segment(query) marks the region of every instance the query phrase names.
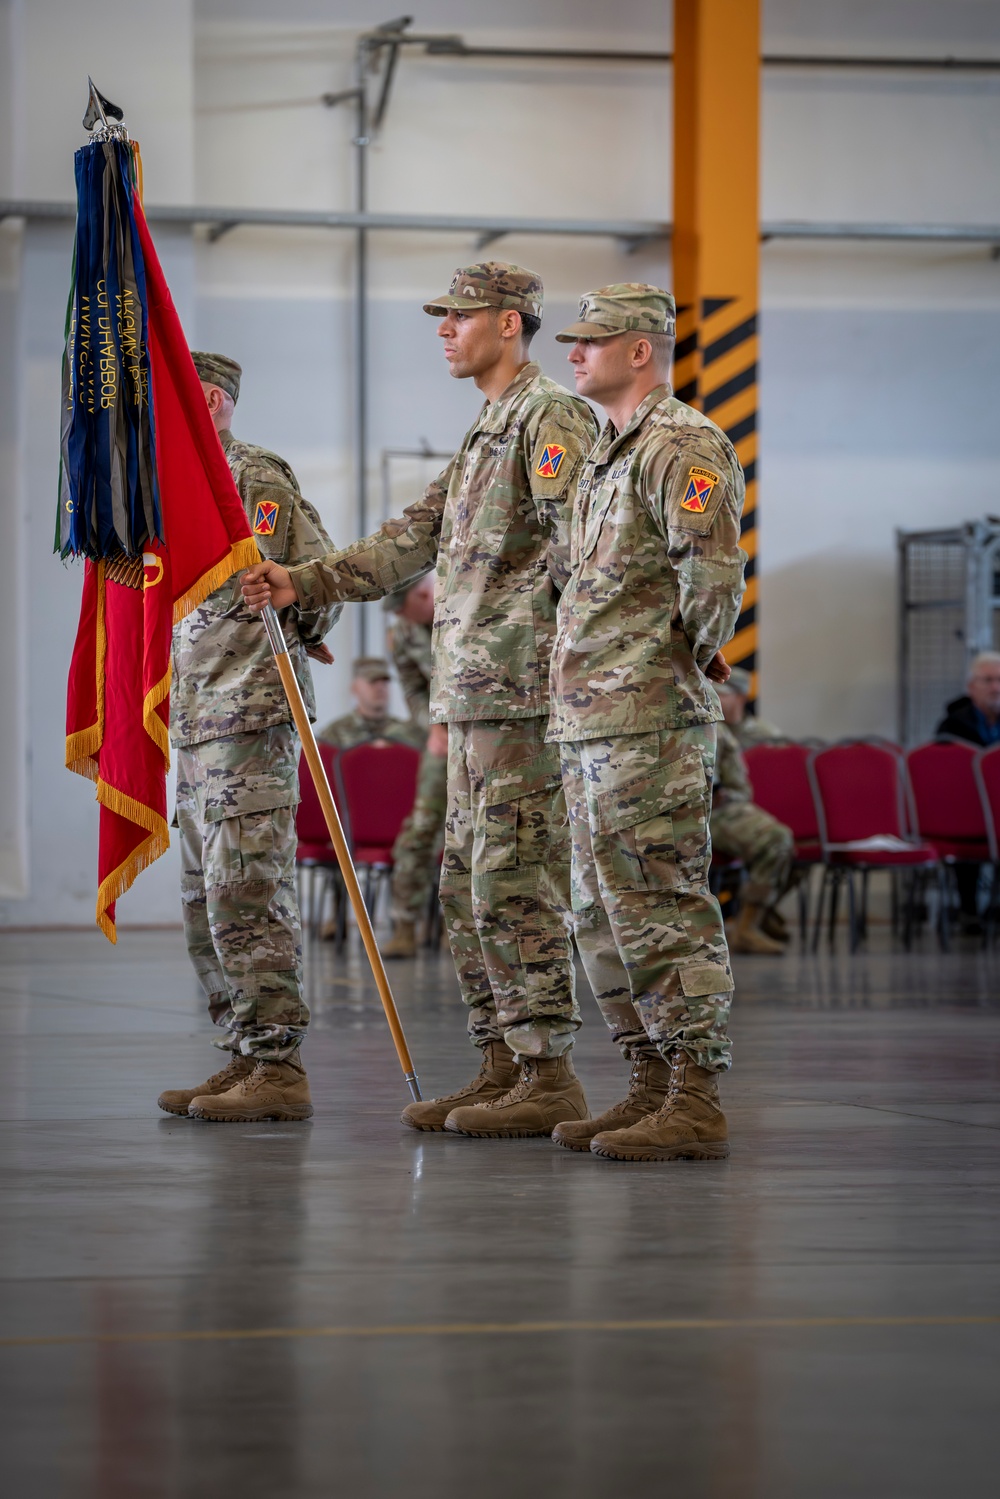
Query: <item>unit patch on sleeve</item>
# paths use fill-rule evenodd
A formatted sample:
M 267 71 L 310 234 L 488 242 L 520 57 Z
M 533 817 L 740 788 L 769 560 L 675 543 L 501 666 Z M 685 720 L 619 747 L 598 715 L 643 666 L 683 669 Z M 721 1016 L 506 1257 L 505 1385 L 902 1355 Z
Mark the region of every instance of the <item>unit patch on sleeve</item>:
M 544 448 L 534 471 L 538 476 L 546 478 L 555 478 L 558 474 L 566 453 L 566 448 L 557 444 L 548 444 Z
M 720 482 L 720 476 L 713 471 L 699 467 L 691 467 L 689 475 L 689 482 L 680 506 L 683 510 L 698 514 L 705 512 L 715 486 Z
M 256 505 L 253 524 L 253 531 L 254 535 L 270 536 L 274 534 L 279 514 L 279 505 L 272 501 L 261 500 Z

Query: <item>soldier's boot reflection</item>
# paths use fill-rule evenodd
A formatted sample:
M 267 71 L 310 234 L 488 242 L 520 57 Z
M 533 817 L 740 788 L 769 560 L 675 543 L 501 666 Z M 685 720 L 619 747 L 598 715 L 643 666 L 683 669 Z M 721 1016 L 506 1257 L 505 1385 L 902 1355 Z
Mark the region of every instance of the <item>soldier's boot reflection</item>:
M 193 1099 L 188 1110 L 190 1117 L 218 1122 L 303 1121 L 311 1117 L 313 1113 L 307 1076 L 297 1055 L 282 1061 L 257 1059 L 252 1071 L 227 1091 L 217 1095 L 203 1095 Z
M 173 1114 L 187 1116 L 191 1102 L 196 1098 L 216 1096 L 225 1093 L 251 1074 L 255 1064 L 252 1059 L 235 1052 L 225 1067 L 197 1087 L 189 1089 L 166 1090 L 158 1097 L 158 1107 Z
M 553 1142 L 566 1148 L 581 1151 L 589 1151 L 591 1140 L 600 1133 L 623 1129 L 656 1111 L 665 1101 L 670 1083 L 671 1067 L 658 1053 L 634 1055 L 626 1097 L 595 1118 L 560 1122 L 551 1133 Z
M 698 1066 L 683 1047 L 675 1047 L 670 1051 L 671 1075 L 668 1093 L 662 1107 L 627 1128 L 604 1132 L 594 1137 L 590 1147 L 594 1154 L 617 1160 L 644 1161 L 668 1161 L 676 1159 L 723 1159 L 729 1155 L 727 1122 L 719 1101 L 718 1073 Z
M 489 1040 L 481 1048 L 482 1055 L 480 1069 L 476 1076 L 469 1084 L 455 1092 L 437 1098 L 409 1104 L 401 1116 L 401 1121 L 413 1129 L 424 1131 L 443 1131 L 449 1114 L 460 1105 L 484 1103 L 506 1094 L 516 1081 L 519 1074 L 519 1065 L 513 1053 L 503 1040 Z

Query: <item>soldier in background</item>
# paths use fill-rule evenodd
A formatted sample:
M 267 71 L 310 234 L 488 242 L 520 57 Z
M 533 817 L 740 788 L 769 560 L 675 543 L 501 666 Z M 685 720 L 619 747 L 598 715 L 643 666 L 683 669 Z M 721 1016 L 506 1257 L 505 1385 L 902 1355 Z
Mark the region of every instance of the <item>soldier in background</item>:
M 487 400 L 452 462 L 404 514 L 352 548 L 290 571 L 267 562 L 246 572 L 243 593 L 252 607 L 297 600 L 307 608 L 338 600 L 380 598 L 437 563 L 431 720 L 449 725 L 448 802 L 441 894 L 448 936 L 468 1013 L 470 1039 L 483 1053 L 479 1075 L 455 1094 L 406 1107 L 402 1120 L 412 1128 L 497 1136 L 545 1135 L 561 1120 L 587 1118 L 587 1105 L 569 1055 L 579 1020 L 567 919 L 569 843 L 557 751 L 546 742 L 549 658 L 555 633 L 556 591 L 565 581 L 569 530 L 577 475 L 597 429 L 589 406 L 544 376 L 527 349 L 540 323 L 543 285 L 532 272 L 498 261 L 458 269 L 447 293 L 424 306 L 435 318 L 453 377 L 473 378 Z
M 384 658 L 366 656 L 355 659 L 352 665 L 351 692 L 356 705 L 353 710 L 326 724 L 317 733 L 318 740 L 340 750 L 350 749 L 358 745 L 377 741 L 403 743 L 416 748 L 422 748 L 423 735 L 414 724 L 390 715 L 388 710 L 391 675 L 388 662 Z
M 301 921 L 295 886 L 295 811 L 298 800 L 298 742 L 275 662 L 259 618 L 243 605 L 238 578 L 232 578 L 173 628 L 170 734 L 177 753 L 177 821 L 181 840 L 183 912 L 187 947 L 206 993 L 212 1019 L 226 1034 L 214 1044 L 231 1054 L 227 1065 L 198 1088 L 164 1091 L 158 1103 L 165 1111 L 219 1121 L 300 1120 L 312 1115 L 308 1083 L 298 1052 L 310 1017 L 302 989 Z M 234 438 L 230 426 L 240 387 L 241 367 L 221 354 L 193 353 L 192 358 L 256 542 L 265 557 L 299 563 L 327 552 L 331 544 L 314 508 L 301 496 L 293 470 L 277 455 Z M 334 659 L 322 641 L 341 613 L 337 604 L 304 609 L 293 603 L 280 616 L 291 659 L 311 718 L 316 713 L 307 655 L 327 664 Z
M 790 829 L 752 801 L 752 789 L 740 745 L 727 722 L 717 726 L 717 744 L 711 818 L 712 845 L 717 854 L 742 861 L 745 870 L 737 916 L 726 925 L 730 951 L 744 954 L 783 955 L 789 935 L 784 920 L 774 906 L 788 890 L 794 852 L 794 838 Z M 726 696 L 721 697 L 725 711 Z
M 723 684 L 717 684 L 723 716 L 740 749 L 744 750 L 756 744 L 786 742 L 788 737 L 778 728 L 757 716 L 746 711 L 752 688 L 751 674 L 743 668 L 733 665 L 728 681 Z
M 390 940 L 382 949 L 383 959 L 415 956 L 418 926 L 426 914 L 437 873 L 437 859 L 443 837 L 447 803 L 447 726 L 440 724 L 430 725 L 430 701 L 435 580 L 430 574 L 385 601 L 394 616 L 390 632 L 390 649 L 413 721 L 426 735 L 414 806 L 394 845 L 391 895 L 393 930 Z
M 716 1080 L 732 1059 L 727 1027 L 733 984 L 721 911 L 708 885 L 711 850 L 709 819 L 719 705 L 707 673 L 728 673 L 718 654 L 733 632 L 744 588 L 745 555 L 738 546 L 745 479 L 732 445 L 715 423 L 672 396 L 667 380 L 675 326 L 674 300 L 655 286 L 619 283 L 586 296 L 580 304 L 580 320 L 556 337 L 568 344 L 578 392 L 602 404 L 609 418 L 581 473 L 573 527 L 571 575 L 559 604 L 557 638 L 552 657 L 550 738 L 559 741 L 573 840 L 573 906 L 578 946 L 598 1004 L 632 1068 L 627 1096 L 596 1120 L 561 1123 L 552 1134 L 557 1143 L 623 1161 L 724 1158 L 730 1148 Z

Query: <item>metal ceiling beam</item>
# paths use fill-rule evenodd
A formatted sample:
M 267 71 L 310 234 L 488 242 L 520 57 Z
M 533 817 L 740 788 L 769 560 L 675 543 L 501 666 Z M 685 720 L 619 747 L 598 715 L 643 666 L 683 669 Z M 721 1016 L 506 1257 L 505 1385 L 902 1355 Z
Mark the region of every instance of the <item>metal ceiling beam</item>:
M 663 221 L 541 218 L 218 207 L 204 206 L 147 205 L 145 211 L 149 222 L 193 226 L 207 226 L 217 231 L 246 226 L 470 234 L 493 238 L 513 234 L 611 238 L 633 245 L 671 238 L 671 224 Z M 871 223 L 842 221 L 820 222 L 778 220 L 761 223 L 762 240 L 842 240 L 1000 243 L 1000 225 Z M 74 220 L 77 207 L 70 202 L 13 199 L 0 201 L 0 219 Z

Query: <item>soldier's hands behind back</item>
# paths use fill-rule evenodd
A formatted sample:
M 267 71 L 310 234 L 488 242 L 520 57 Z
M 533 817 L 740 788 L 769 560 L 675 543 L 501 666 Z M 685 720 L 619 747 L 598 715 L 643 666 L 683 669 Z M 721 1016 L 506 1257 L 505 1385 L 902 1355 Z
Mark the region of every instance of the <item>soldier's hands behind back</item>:
M 264 561 L 245 571 L 241 579 L 241 587 L 245 602 L 250 609 L 260 612 L 269 602 L 278 610 L 298 601 L 287 569 L 273 561 Z
M 705 668 L 705 675 L 712 681 L 721 685 L 727 682 L 731 673 L 731 669 L 721 652 L 717 652 Z
M 446 724 L 432 724 L 429 729 L 426 747 L 428 753 L 439 758 L 445 758 L 448 753 L 448 730 Z
M 333 664 L 335 658 L 328 646 L 324 643 L 320 643 L 306 647 L 306 654 L 312 659 L 326 665 Z

